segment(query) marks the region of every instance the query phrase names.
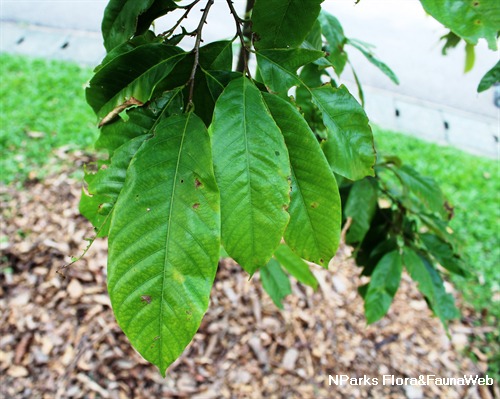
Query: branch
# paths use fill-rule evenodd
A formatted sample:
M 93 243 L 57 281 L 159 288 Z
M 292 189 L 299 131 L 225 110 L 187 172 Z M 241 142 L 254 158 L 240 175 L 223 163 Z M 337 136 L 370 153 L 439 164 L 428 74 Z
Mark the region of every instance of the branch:
M 184 8 L 185 10 L 184 14 L 181 17 L 172 28 L 160 34 L 159 36 L 166 38 L 170 37 L 180 25 L 184 19 L 186 19 L 194 6 L 202 0 L 194 0 L 193 2 L 181 8 Z
M 251 41 L 251 25 L 250 14 L 255 4 L 255 0 L 247 0 L 246 8 L 245 13 L 245 19 L 243 25 L 243 36 L 249 41 Z M 240 53 L 238 59 L 237 67 L 237 71 L 242 72 L 244 71 L 248 62 L 250 55 L 250 53 L 247 47 L 241 46 Z
M 189 95 L 188 100 L 188 108 L 193 107 L 193 98 L 194 88 L 195 76 L 199 63 L 199 50 L 202 40 L 202 33 L 203 27 L 206 22 L 209 11 L 215 0 L 208 0 L 205 9 L 202 10 L 203 12 L 199 25 L 195 31 L 196 37 L 195 45 L 193 50 L 194 54 L 194 61 L 192 70 L 189 81 L 190 85 Z
M 242 52 L 240 52 L 240 57 L 242 57 L 242 66 L 241 70 L 239 69 L 240 61 L 238 61 L 238 70 L 242 72 L 245 71 L 250 79 L 251 75 L 248 66 L 248 50 L 245 43 L 245 36 L 240 26 L 244 25 L 245 26 L 248 22 L 240 18 L 236 12 L 234 8 L 232 0 L 226 0 L 229 7 L 230 11 L 234 18 L 236 26 L 237 35 L 240 39 Z M 253 0 L 247 0 L 247 13 L 253 6 Z

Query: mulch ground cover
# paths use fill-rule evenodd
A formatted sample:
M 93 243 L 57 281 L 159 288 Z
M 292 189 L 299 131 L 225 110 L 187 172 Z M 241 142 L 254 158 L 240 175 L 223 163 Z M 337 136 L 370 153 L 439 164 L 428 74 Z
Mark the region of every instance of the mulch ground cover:
M 471 322 L 477 317 L 455 294 L 462 311 L 462 319 L 451 324 L 449 338 L 437 318 L 433 317 L 415 286 L 406 274 L 387 317 L 367 327 L 363 313 L 363 301 L 357 293 L 357 286 L 363 282 L 350 256 L 350 248 L 342 246 L 327 270 L 311 266 L 320 283 L 317 291 L 292 282 L 293 295 L 285 299 L 285 311 L 279 311 L 261 287 L 258 274 L 251 279 L 231 260 L 221 260 L 212 293 L 210 307 L 197 334 L 185 352 L 170 368 L 165 379 L 133 350 L 114 319 L 106 289 L 106 240 L 97 240 L 84 258 L 66 270 L 64 279 L 56 271 L 73 256 L 78 256 L 86 246 L 85 238 L 92 235 L 92 227 L 77 211 L 82 182 L 69 176 L 78 165 L 72 165 L 40 182 L 35 176 L 20 190 L 13 186 L 1 187 L 1 259 L 3 272 L 0 276 L 0 398 L 191 398 L 195 399 L 228 398 L 486 398 L 500 397 L 498 386 L 383 385 L 381 376 L 390 375 L 399 378 L 433 375 L 437 377 L 460 377 L 465 374 L 484 375 L 487 367 L 485 356 L 476 348 L 470 346 L 473 337 L 486 333 L 489 327 L 474 327 Z M 357 385 L 330 386 L 328 376 L 341 374 L 361 378 L 365 376 L 379 379 L 379 384 L 371 386 Z M 62 155 L 66 162 L 85 159 L 84 154 Z M 480 361 L 474 363 L 463 353 L 465 348 L 474 352 Z

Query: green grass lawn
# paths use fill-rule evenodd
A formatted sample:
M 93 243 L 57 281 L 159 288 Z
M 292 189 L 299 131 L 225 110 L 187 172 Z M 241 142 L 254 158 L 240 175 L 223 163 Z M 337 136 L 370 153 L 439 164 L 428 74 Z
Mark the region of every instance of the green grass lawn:
M 84 101 L 84 86 L 91 76 L 91 70 L 68 63 L 31 59 L 23 57 L 0 54 L 0 72 L 1 76 L 0 95 L 1 100 L 0 115 L 0 147 L 2 151 L 0 182 L 5 183 L 24 180 L 32 170 L 39 178 L 50 172 L 47 166 L 54 148 L 68 145 L 70 149 L 89 149 L 97 136 L 95 125 L 96 119 L 91 109 Z

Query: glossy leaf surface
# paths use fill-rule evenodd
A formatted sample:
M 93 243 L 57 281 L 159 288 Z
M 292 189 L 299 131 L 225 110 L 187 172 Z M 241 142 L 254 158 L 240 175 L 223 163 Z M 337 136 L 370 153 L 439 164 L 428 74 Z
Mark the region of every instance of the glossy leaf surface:
M 221 194 L 222 240 L 227 253 L 251 274 L 268 262 L 280 242 L 289 219 L 287 210 L 290 200 L 289 194 L 290 188 L 288 180 L 290 173 L 288 154 L 282 134 L 269 112 L 260 92 L 251 81 L 245 78 L 240 78 L 230 83 L 219 98 L 215 107 L 213 123 L 210 127 L 213 144 L 215 173 Z
M 339 244 L 341 224 L 340 198 L 335 178 L 313 133 L 304 119 L 292 104 L 274 95 L 266 94 L 264 98 L 275 121 L 283 134 L 289 153 L 292 175 L 291 203 L 289 208 L 290 220 L 284 236 L 286 242 L 299 256 L 312 262 L 328 267 L 328 263 L 335 253 Z
M 219 195 L 213 172 L 210 142 L 207 130 L 199 118 L 191 113 L 164 119 L 156 128 L 154 137 L 146 141 L 130 165 L 124 187 L 116 204 L 109 235 L 108 287 L 114 312 L 119 324 L 134 346 L 144 358 L 158 366 L 163 376 L 167 367 L 179 356 L 196 332 L 208 305 L 209 297 L 217 266 L 220 248 Z

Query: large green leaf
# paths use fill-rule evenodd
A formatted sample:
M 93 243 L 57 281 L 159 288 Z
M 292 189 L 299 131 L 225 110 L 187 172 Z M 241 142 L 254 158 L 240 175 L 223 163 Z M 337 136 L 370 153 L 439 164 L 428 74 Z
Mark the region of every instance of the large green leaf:
M 111 218 L 116 201 L 124 183 L 128 167 L 134 155 L 147 137 L 151 137 L 159 121 L 170 115 L 178 114 L 182 111 L 180 89 L 168 93 L 148 106 L 134 109 L 128 112 L 128 121 L 120 120 L 106 126 L 102 129 L 100 137 L 96 144 L 97 148 L 106 148 L 109 152 L 111 159 L 107 162 L 95 173 L 86 173 L 85 180 L 88 186 L 86 191 L 83 189 L 79 207 L 80 211 L 95 227 L 98 237 L 104 237 L 108 235 Z
M 337 18 L 327 12 L 322 10 L 319 16 L 318 21 L 320 22 L 322 33 L 325 37 L 329 45 L 328 49 L 330 53 L 327 58 L 332 64 L 338 76 L 340 76 L 344 69 L 348 58 L 347 54 L 344 50 L 344 46 L 348 40 L 345 36 L 341 25 Z
M 290 283 L 287 275 L 285 274 L 280 265 L 275 259 L 271 259 L 266 266 L 261 267 L 260 272 L 261 279 L 264 290 L 267 292 L 277 307 L 283 309 L 282 299 L 292 293 Z
M 500 2 L 497 0 L 420 0 L 425 10 L 436 19 L 471 44 L 477 44 L 479 38 L 485 38 L 488 42 L 489 47 L 492 51 L 497 49 L 497 34 L 500 29 Z
M 252 15 L 252 29 L 256 36 L 254 44 L 257 49 L 297 47 L 303 42 L 316 20 L 321 9 L 321 4 L 324 0 L 256 0 Z
M 315 291 L 318 285 L 318 281 L 309 269 L 309 265 L 297 255 L 286 245 L 281 244 L 278 248 L 275 253 L 275 257 L 278 262 L 293 276 L 300 282 L 307 285 L 311 286 Z
M 191 113 L 167 118 L 160 122 L 156 128 L 154 137 L 146 141 L 131 163 L 123 189 L 115 206 L 109 235 L 108 288 L 114 312 L 119 324 L 134 346 L 144 358 L 158 366 L 163 376 L 167 367 L 177 358 L 194 336 L 207 309 L 211 287 L 215 276 L 220 248 L 219 195 L 213 172 L 210 141 L 206 128 L 198 117 Z
M 362 242 L 366 234 L 369 230 L 376 210 L 378 198 L 378 189 L 376 183 L 373 179 L 365 178 L 354 183 L 349 193 L 344 209 L 345 218 L 352 217 L 352 222 L 346 236 L 346 242 L 350 244 Z
M 217 101 L 210 130 L 212 135 L 215 172 L 221 195 L 222 240 L 227 253 L 251 274 L 269 261 L 280 242 L 289 219 L 287 209 L 290 201 L 289 192 L 290 188 L 288 180 L 290 173 L 288 154 L 282 134 L 270 114 L 259 91 L 250 80 L 242 77 L 231 82 Z
M 136 31 L 137 23 L 139 16 L 147 11 L 156 0 L 110 0 L 105 10 L 101 28 L 102 28 L 105 49 L 108 51 L 130 39 Z
M 480 82 L 477 90 L 478 92 L 482 92 L 488 89 L 492 86 L 496 84 L 500 83 L 500 61 L 498 61 L 497 64 L 484 75 Z
M 141 105 L 150 100 L 154 91 L 169 74 L 175 66 L 186 55 L 179 48 L 158 43 L 150 43 L 138 47 L 115 58 L 100 68 L 91 80 L 86 92 L 87 101 L 100 119 L 100 125 L 110 122 L 122 111 L 132 106 Z M 181 81 L 177 86 L 186 83 Z
M 375 57 L 373 53 L 370 48 L 369 48 L 361 42 L 357 40 L 352 39 L 348 39 L 348 44 L 349 44 L 361 52 L 367 59 L 371 63 L 375 66 L 394 82 L 395 84 L 399 85 L 399 80 L 394 72 L 384 63 Z
M 271 49 L 258 51 L 256 55 L 260 73 L 266 86 L 273 92 L 278 93 L 286 93 L 291 87 L 300 83 L 296 74 L 298 68 L 304 65 L 316 60 L 324 55 L 323 51 L 312 50 L 301 48 L 293 48 L 291 49 Z
M 290 217 L 290 222 L 285 232 L 285 242 L 301 257 L 327 267 L 330 260 L 335 254 L 340 240 L 341 220 L 341 208 L 339 192 L 335 178 L 313 133 L 302 116 L 293 105 L 275 95 L 265 94 L 264 98 L 275 121 L 283 134 L 289 153 L 292 175 L 292 181 L 291 200 L 289 209 Z
M 334 172 L 352 180 L 357 180 L 369 175 L 374 176 L 375 152 L 372 133 L 366 114 L 361 106 L 343 85 L 338 88 L 334 88 L 330 85 L 325 85 L 311 90 L 313 100 L 323 115 L 323 121 L 328 130 L 328 139 L 323 146 L 323 150 Z
M 153 22 L 158 18 L 168 13 L 177 9 L 178 7 L 174 0 L 155 0 L 152 4 L 144 13 L 140 14 L 137 20 L 137 25 L 135 35 L 141 34 L 148 30 Z
M 442 280 L 439 274 L 427 259 L 419 256 L 411 249 L 405 248 L 404 255 L 404 262 L 405 266 L 413 280 L 418 282 L 418 287 L 426 299 L 430 307 L 436 315 L 442 322 L 445 327 L 447 327 L 447 321 L 458 317 L 459 313 L 455 306 L 453 296 L 450 294 L 446 293 Z
M 386 254 L 377 264 L 373 272 L 364 297 L 365 301 L 365 313 L 368 323 L 370 324 L 382 318 L 387 312 L 395 294 L 399 286 L 402 272 L 402 257 L 398 250 L 396 250 Z

